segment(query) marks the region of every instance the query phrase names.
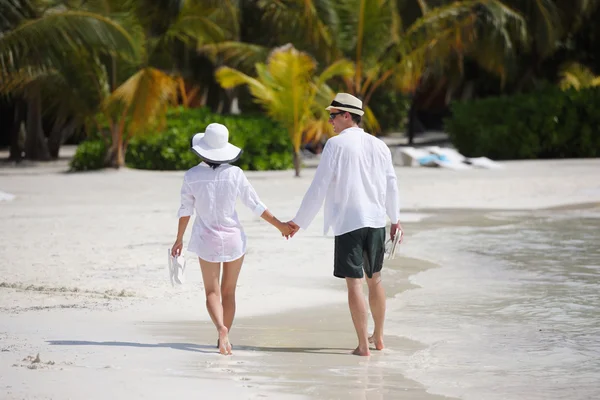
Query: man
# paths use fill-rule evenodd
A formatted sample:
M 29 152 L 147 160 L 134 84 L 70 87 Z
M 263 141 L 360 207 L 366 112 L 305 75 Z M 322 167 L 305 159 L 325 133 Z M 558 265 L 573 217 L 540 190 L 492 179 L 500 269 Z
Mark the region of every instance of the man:
M 390 237 L 402 233 L 399 221 L 399 206 L 397 180 L 392 161 L 391 152 L 385 143 L 359 128 L 361 117 L 364 113 L 361 100 L 349 94 L 339 92 L 328 108 L 330 112 L 329 121 L 338 135 L 328 140 L 325 146 L 314 178 L 295 217 L 289 223 L 294 235 L 300 228 L 306 229 L 315 217 L 325 200 L 325 235 L 332 227 L 335 238 L 334 276 L 346 279 L 349 307 L 359 343 L 353 354 L 364 356 L 370 355 L 367 322 L 367 309 L 362 290 L 362 279 L 366 272 L 369 295 L 369 302 L 374 321 L 374 331 L 371 339 L 378 351 L 384 348 L 383 333 L 386 305 L 385 293 L 381 280 L 381 271 L 384 260 L 386 215 L 391 219 Z

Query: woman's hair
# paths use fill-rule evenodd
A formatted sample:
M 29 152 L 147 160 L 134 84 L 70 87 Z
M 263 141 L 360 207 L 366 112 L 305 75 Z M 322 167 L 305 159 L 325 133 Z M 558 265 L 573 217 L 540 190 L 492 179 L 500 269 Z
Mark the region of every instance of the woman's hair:
M 214 170 L 222 164 L 210 162 L 205 160 L 205 163 L 211 168 Z

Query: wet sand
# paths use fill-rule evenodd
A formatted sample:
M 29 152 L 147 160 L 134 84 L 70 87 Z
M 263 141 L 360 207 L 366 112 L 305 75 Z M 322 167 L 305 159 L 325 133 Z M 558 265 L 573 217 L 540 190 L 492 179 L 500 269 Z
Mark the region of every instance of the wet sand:
M 395 399 L 404 398 L 430 400 L 448 398 L 426 393 L 424 386 L 401 375 L 394 365 L 424 347 L 420 343 L 404 338 L 390 335 L 385 337 L 386 350 L 380 351 L 372 350 L 371 357 L 360 357 L 349 355 L 357 343 L 347 304 L 337 304 L 320 307 L 294 310 L 265 316 L 241 318 L 235 322 L 231 335 L 231 340 L 234 346 L 234 355 L 218 361 L 199 358 L 182 369 L 188 375 L 199 375 L 207 371 L 217 380 L 224 374 L 250 388 L 259 388 L 265 384 L 279 391 L 321 399 Z M 177 342 L 196 343 L 216 343 L 216 333 L 211 323 L 195 321 L 164 321 L 144 325 L 151 333 Z M 415 286 L 407 281 L 409 276 L 436 266 L 423 261 L 401 257 L 386 263 L 383 271 L 387 297 L 392 298 Z M 336 279 L 340 289 L 345 289 L 344 282 Z

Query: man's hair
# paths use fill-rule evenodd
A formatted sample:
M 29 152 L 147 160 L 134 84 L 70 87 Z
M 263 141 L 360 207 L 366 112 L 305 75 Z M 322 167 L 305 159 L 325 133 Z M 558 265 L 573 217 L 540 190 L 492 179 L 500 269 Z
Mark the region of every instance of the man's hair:
M 352 113 L 350 113 L 353 122 L 355 122 L 358 126 L 361 123 L 362 117 L 359 115 Z

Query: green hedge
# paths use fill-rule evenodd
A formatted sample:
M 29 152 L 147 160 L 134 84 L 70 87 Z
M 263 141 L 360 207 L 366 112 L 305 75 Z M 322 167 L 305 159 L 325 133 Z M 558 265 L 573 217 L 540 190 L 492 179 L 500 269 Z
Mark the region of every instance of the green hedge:
M 466 102 L 457 102 L 452 105 L 452 117 L 446 120 L 446 128 L 454 145 L 458 151 L 467 156 L 485 156 L 497 160 L 510 159 L 564 158 L 595 157 L 600 156 L 600 88 L 563 91 L 555 87 L 547 87 L 540 91 L 507 97 L 489 98 Z
M 384 87 L 377 89 L 369 102 L 369 106 L 377 119 L 380 125 L 382 133 L 405 132 L 411 103 L 410 98 L 396 91 Z
M 104 140 L 96 138 L 96 139 L 84 141 L 78 145 L 75 155 L 71 161 L 70 166 L 72 171 L 83 171 L 100 169 L 104 167 L 107 151 L 108 149 Z
M 190 149 L 190 141 L 195 133 L 204 131 L 207 125 L 214 122 L 221 123 L 228 127 L 230 134 L 230 142 L 244 149 L 243 155 L 235 164 L 245 170 L 274 170 L 287 169 L 293 167 L 292 156 L 292 146 L 288 132 L 276 123 L 263 116 L 240 116 L 214 114 L 205 108 L 197 109 L 174 108 L 167 112 L 167 126 L 163 131 L 151 133 L 134 138 L 130 141 L 126 154 L 126 165 L 132 168 L 155 170 L 186 170 L 198 164 L 200 160 Z M 78 148 L 77 153 L 80 147 L 88 154 L 88 148 L 96 145 L 86 144 L 97 142 L 93 140 L 83 143 Z M 85 155 L 76 154 L 75 159 L 83 159 Z M 76 168 L 72 164 L 72 169 L 81 170 Z M 77 166 L 84 164 L 80 161 Z M 89 164 L 98 165 L 94 162 Z

